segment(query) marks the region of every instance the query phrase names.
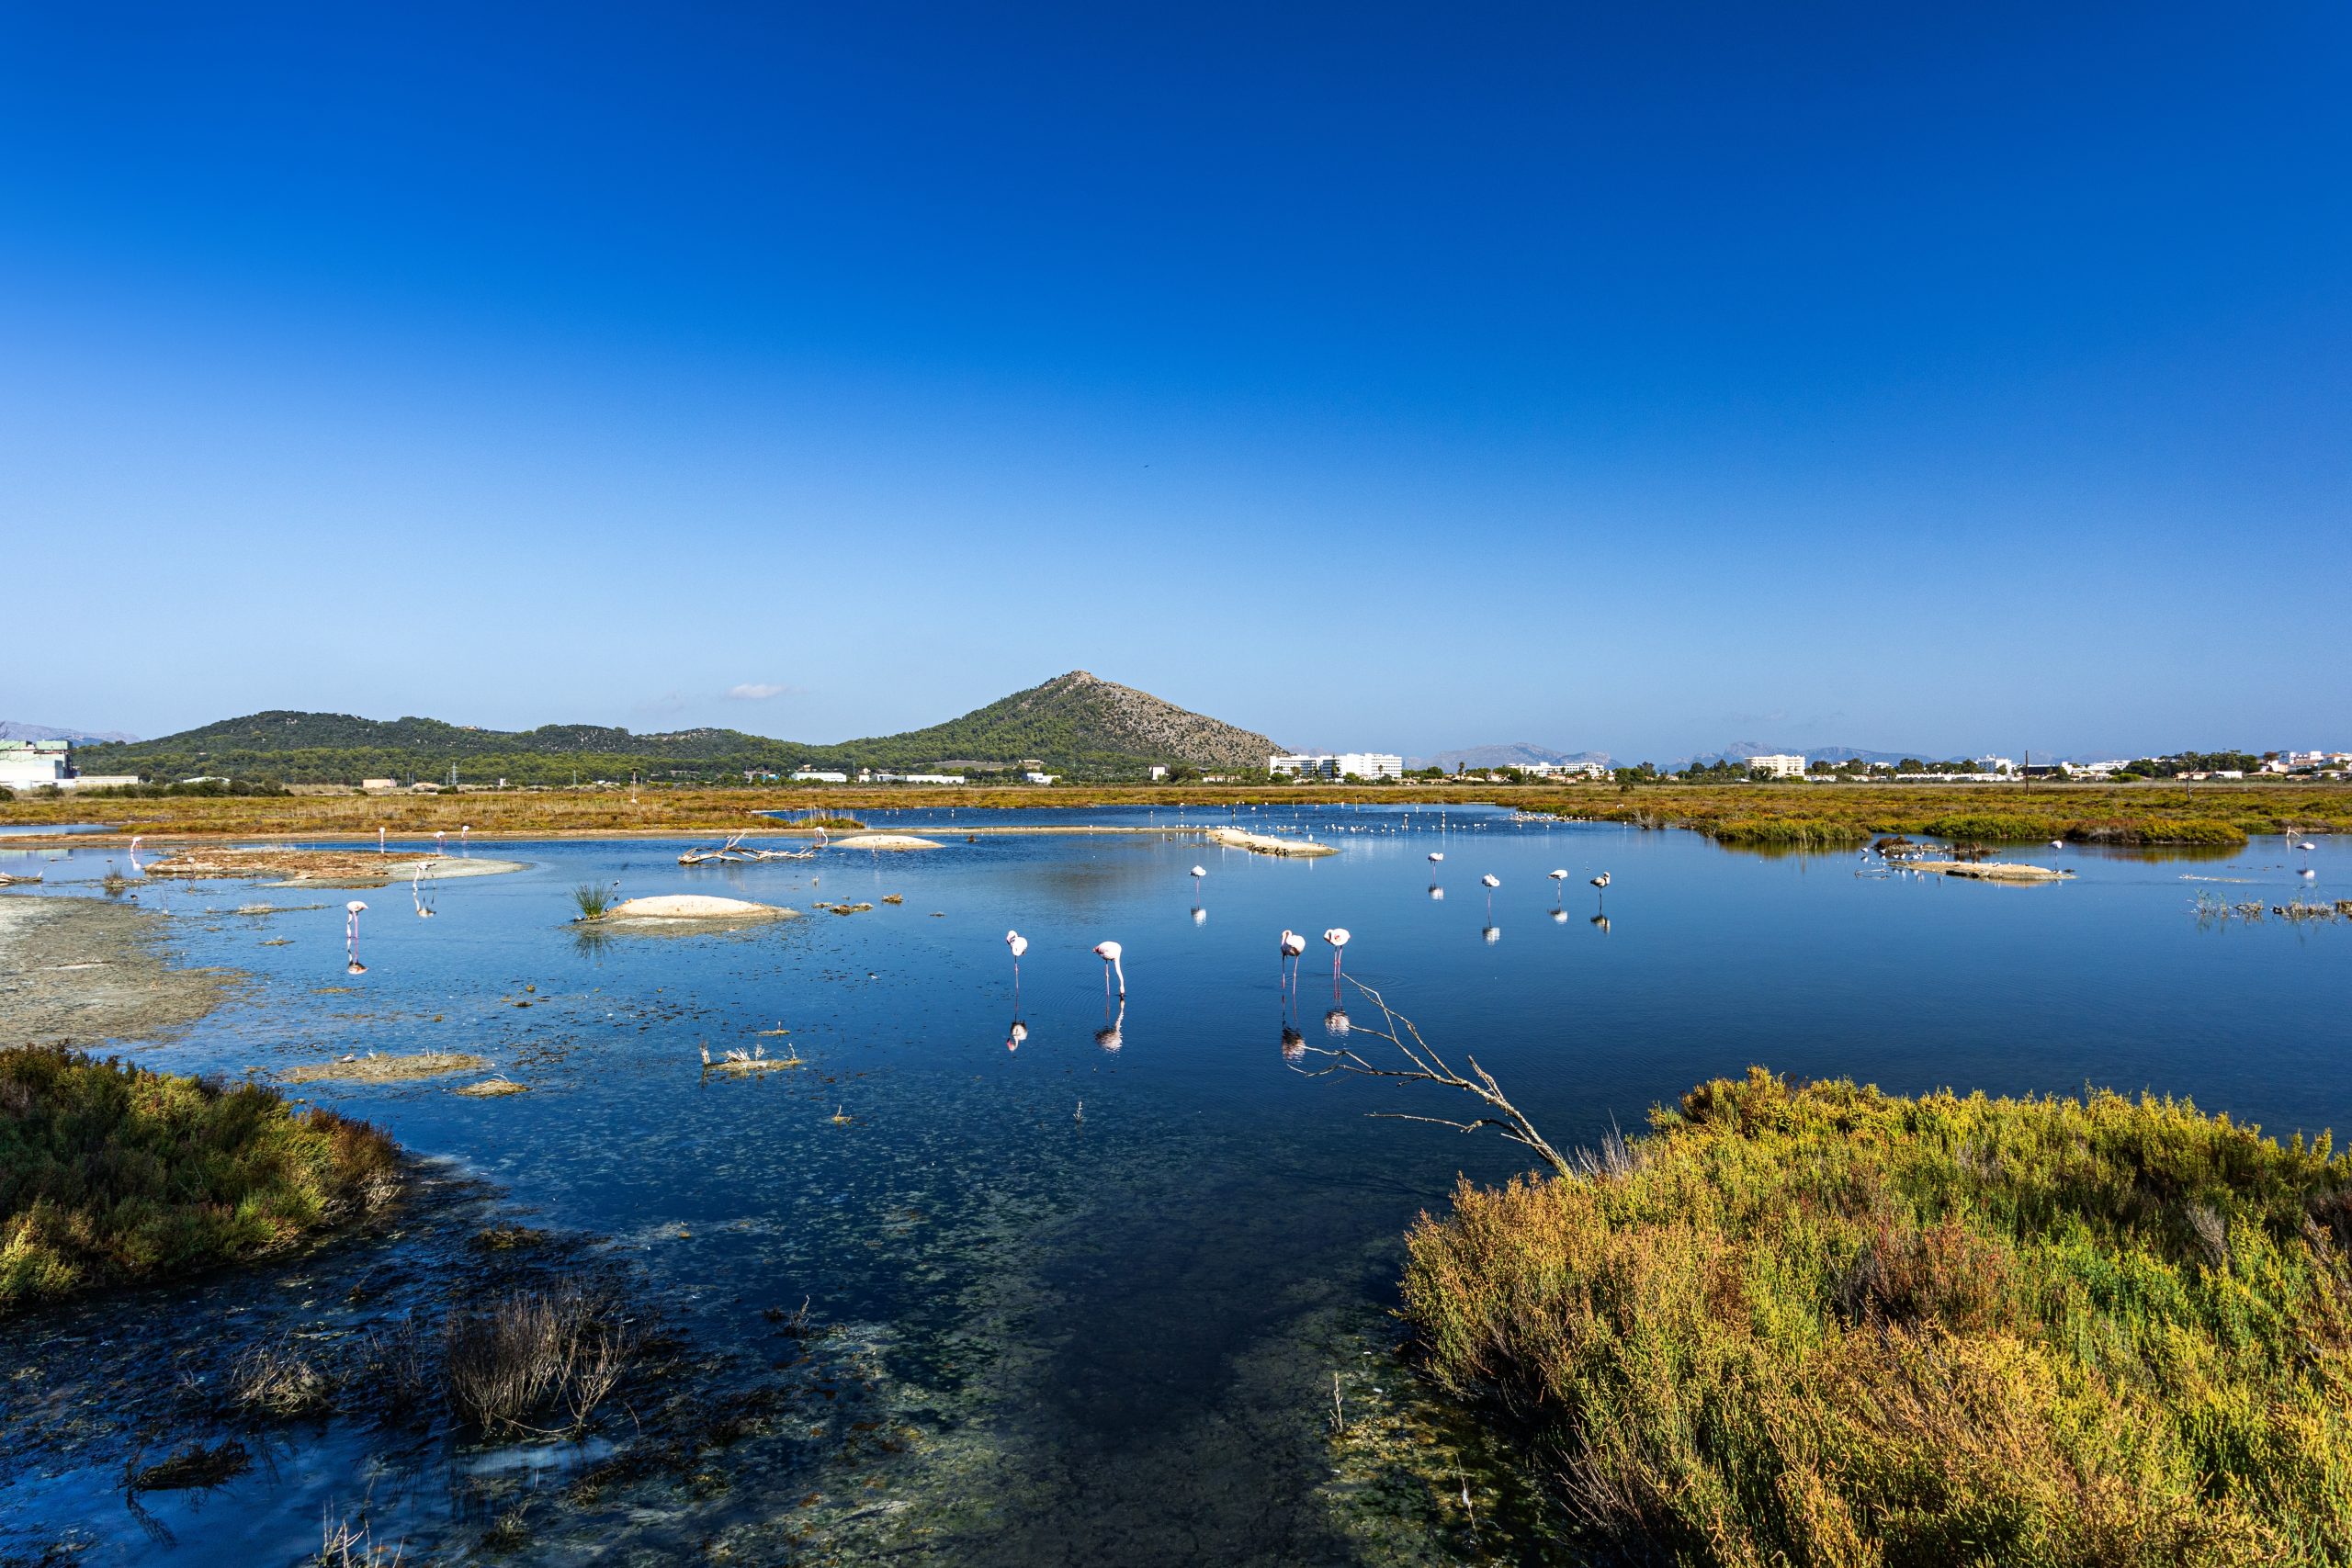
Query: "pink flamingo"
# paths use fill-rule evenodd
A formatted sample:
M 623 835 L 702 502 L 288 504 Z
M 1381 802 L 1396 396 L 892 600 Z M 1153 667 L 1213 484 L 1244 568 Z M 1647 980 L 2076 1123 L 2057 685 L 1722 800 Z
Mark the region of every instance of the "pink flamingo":
M 435 856 L 440 857 L 446 855 L 446 830 L 435 830 Z
M 379 825 L 378 831 L 379 835 L 379 854 L 386 852 L 386 829 Z
M 460 833 L 461 853 L 466 852 L 468 839 L 470 830 L 469 824 L 461 824 Z
M 357 960 L 356 946 L 359 915 L 369 907 L 364 902 L 354 898 L 346 903 L 346 931 L 347 972 L 354 976 L 366 973 L 366 966 Z
M 1017 998 L 1019 981 L 1019 961 L 1028 949 L 1028 940 L 1014 930 L 1008 930 L 1003 939 L 1012 954 Z
M 1016 1052 L 1021 1044 L 1026 1041 L 1029 1032 L 1024 1023 L 1016 1018 L 1011 1024 L 1005 1044 L 1009 1053 Z
M 1335 992 L 1340 976 L 1342 951 L 1351 939 L 1351 933 L 1346 928 L 1331 928 L 1323 932 L 1323 940 L 1332 948 L 1334 964 L 1333 970 Z
M 1114 971 L 1117 976 L 1117 994 L 1123 1001 L 1126 995 L 1122 963 L 1123 946 L 1115 941 L 1104 941 L 1095 945 L 1091 952 L 1105 962 L 1106 967 L 1104 972 L 1106 996 L 1110 993 Z
M 1283 976 L 1285 983 L 1293 978 L 1292 963 L 1302 957 L 1306 948 L 1306 938 L 1285 928 L 1281 933 L 1278 945 L 1280 954 L 1283 962 Z

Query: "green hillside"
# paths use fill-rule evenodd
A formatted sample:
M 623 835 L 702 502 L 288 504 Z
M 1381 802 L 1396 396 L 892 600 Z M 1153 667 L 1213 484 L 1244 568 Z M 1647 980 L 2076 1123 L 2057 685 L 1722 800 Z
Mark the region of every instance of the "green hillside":
M 928 771 L 942 765 L 973 775 L 1013 769 L 1031 758 L 1055 772 L 1094 780 L 1136 777 L 1153 763 L 1216 769 L 1263 768 L 1272 740 L 1081 671 L 1073 671 L 936 727 L 826 746 L 804 744 L 718 728 L 642 735 L 599 725 L 554 725 L 512 733 L 410 716 L 386 722 L 347 715 L 276 710 L 230 719 L 153 740 L 79 747 L 76 764 L 86 773 L 137 773 L 152 781 L 207 774 L 290 783 L 356 783 L 366 777 L 390 777 L 401 783 L 447 779 L 453 765 L 461 783 L 564 784 L 639 776 L 653 781 L 726 782 L 751 773 L 786 773 L 801 766 Z

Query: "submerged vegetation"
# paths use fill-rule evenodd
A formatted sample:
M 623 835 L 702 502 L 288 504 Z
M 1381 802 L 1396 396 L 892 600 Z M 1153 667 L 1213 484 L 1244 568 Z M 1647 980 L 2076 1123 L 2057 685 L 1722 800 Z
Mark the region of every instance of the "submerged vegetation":
M 2352 1159 L 2296 1140 L 2285 1146 L 2184 1101 L 2098 1094 L 2082 1100 L 1890 1096 L 1844 1081 L 1792 1086 L 1757 1068 L 1743 1081 L 1713 1080 L 1653 1117 L 1653 1133 L 1568 1179 L 1522 1179 L 1498 1190 L 1462 1186 L 1449 1219 L 1423 1218 L 1412 1233 L 1404 1298 L 1438 1382 L 1524 1429 L 1539 1468 L 1584 1527 L 1678 1562 L 1716 1563 L 2340 1563 L 2352 1560 Z
M 58 1047 L 21 1046 L 0 1051 L 0 1314 L 102 1284 L 142 1282 L 269 1253 L 381 1206 L 399 1190 L 398 1152 L 374 1127 L 322 1110 L 298 1111 L 268 1088 L 163 1074 Z

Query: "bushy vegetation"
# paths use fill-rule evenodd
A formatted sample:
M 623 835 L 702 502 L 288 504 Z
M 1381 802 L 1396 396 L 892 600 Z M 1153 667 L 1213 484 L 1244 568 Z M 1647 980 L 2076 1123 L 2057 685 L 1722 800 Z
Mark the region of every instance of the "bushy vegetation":
M 0 1314 L 105 1284 L 142 1282 L 268 1253 L 379 1206 L 397 1190 L 398 1152 L 390 1140 L 372 1127 L 322 1110 L 298 1111 L 267 1088 L 162 1074 L 57 1047 L 22 1046 L 0 1050 Z
M 2352 1560 L 2352 1161 L 2165 1100 L 1899 1099 L 1844 1081 L 1797 1087 L 1754 1070 L 1700 1087 L 1589 1179 L 1524 1179 L 1498 1190 L 1461 1188 L 1451 1217 L 1415 1227 L 1404 1297 L 1440 1383 L 1524 1426 L 1536 1463 L 1585 1525 L 1680 1562 L 1849 1564 L 2342 1563 Z

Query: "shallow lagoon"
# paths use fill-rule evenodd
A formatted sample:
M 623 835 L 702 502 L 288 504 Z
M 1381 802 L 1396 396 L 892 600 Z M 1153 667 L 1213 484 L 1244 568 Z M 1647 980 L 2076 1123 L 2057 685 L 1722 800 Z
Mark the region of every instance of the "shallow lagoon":
M 1327 925 L 1352 931 L 1346 964 L 1453 1054 L 1476 1054 L 1556 1142 L 1588 1141 L 1706 1077 L 1764 1063 L 1784 1072 L 2008 1092 L 2157 1088 L 2288 1133 L 2352 1127 L 2352 1082 L 2337 996 L 2352 969 L 2352 924 L 2199 923 L 2192 900 L 2344 896 L 2346 845 L 2179 860 L 2042 848 L 2025 857 L 2079 874 L 2062 886 L 2007 886 L 1874 873 L 1855 854 L 1758 857 L 1684 833 L 1515 821 L 1500 811 L 1276 810 L 1236 819 L 1342 844 L 1338 857 L 1283 861 L 1203 845 L 1194 834 L 978 834 L 1021 813 L 868 813 L 872 826 L 939 838 L 938 851 L 682 869 L 673 841 L 498 843 L 526 872 L 446 883 L 421 920 L 403 885 L 363 894 L 362 976 L 344 974 L 342 892 L 143 884 L 134 896 L 168 912 L 185 962 L 236 965 L 256 983 L 154 1065 L 265 1074 L 344 1051 L 478 1050 L 534 1091 L 494 1101 L 455 1098 L 440 1081 L 316 1093 L 499 1188 L 499 1213 L 606 1238 L 695 1343 L 730 1359 L 714 1379 L 790 1376 L 807 1424 L 729 1451 L 709 1487 L 659 1486 L 584 1509 L 555 1496 L 589 1454 L 469 1454 L 334 1428 L 281 1432 L 267 1463 L 213 1495 L 147 1495 L 142 1522 L 112 1489 L 119 1458 L 16 1454 L 0 1495 L 1 1551 L 73 1529 L 93 1562 L 290 1562 L 316 1545 L 321 1512 L 369 1501 L 376 1537 L 441 1553 L 475 1541 L 491 1498 L 545 1495 L 518 1561 L 655 1558 L 723 1544 L 745 1561 L 931 1556 L 941 1562 L 1417 1561 L 1508 1552 L 1508 1531 L 1471 1534 L 1416 1476 L 1479 1464 L 1386 1353 L 1400 1231 L 1462 1174 L 1489 1181 L 1524 1167 L 1507 1145 L 1362 1115 L 1373 1108 L 1456 1113 L 1441 1091 L 1301 1077 L 1283 1058 L 1285 1027 L 1314 1046 L 1334 1042 Z M 728 933 L 585 936 L 571 924 L 572 886 L 593 879 L 637 895 L 701 890 L 795 906 L 869 900 L 875 908 Z M 753 1079 L 704 1077 L 695 1047 L 797 1049 L 806 1066 Z M 758 1314 L 803 1301 L 838 1331 L 797 1371 Z M 14 852 L 60 893 L 122 863 L 116 851 Z M 1362 1430 L 1389 1421 L 1420 1457 L 1330 1439 L 1333 1372 Z M 60 1332 L 103 1337 L 124 1311 L 170 1313 L 187 1293 L 153 1292 L 97 1305 Z M 1297 1006 L 1284 1005 L 1273 938 L 1285 925 L 1310 937 Z M 1171 826 L 1166 809 L 1029 815 L 1062 825 Z M 1118 1013 L 1090 946 L 1122 942 L 1130 997 Z M 1024 931 L 1018 1051 L 1005 929 Z M 1587 878 L 1607 869 L 1606 925 Z M 1209 869 L 1196 916 L 1192 864 Z

